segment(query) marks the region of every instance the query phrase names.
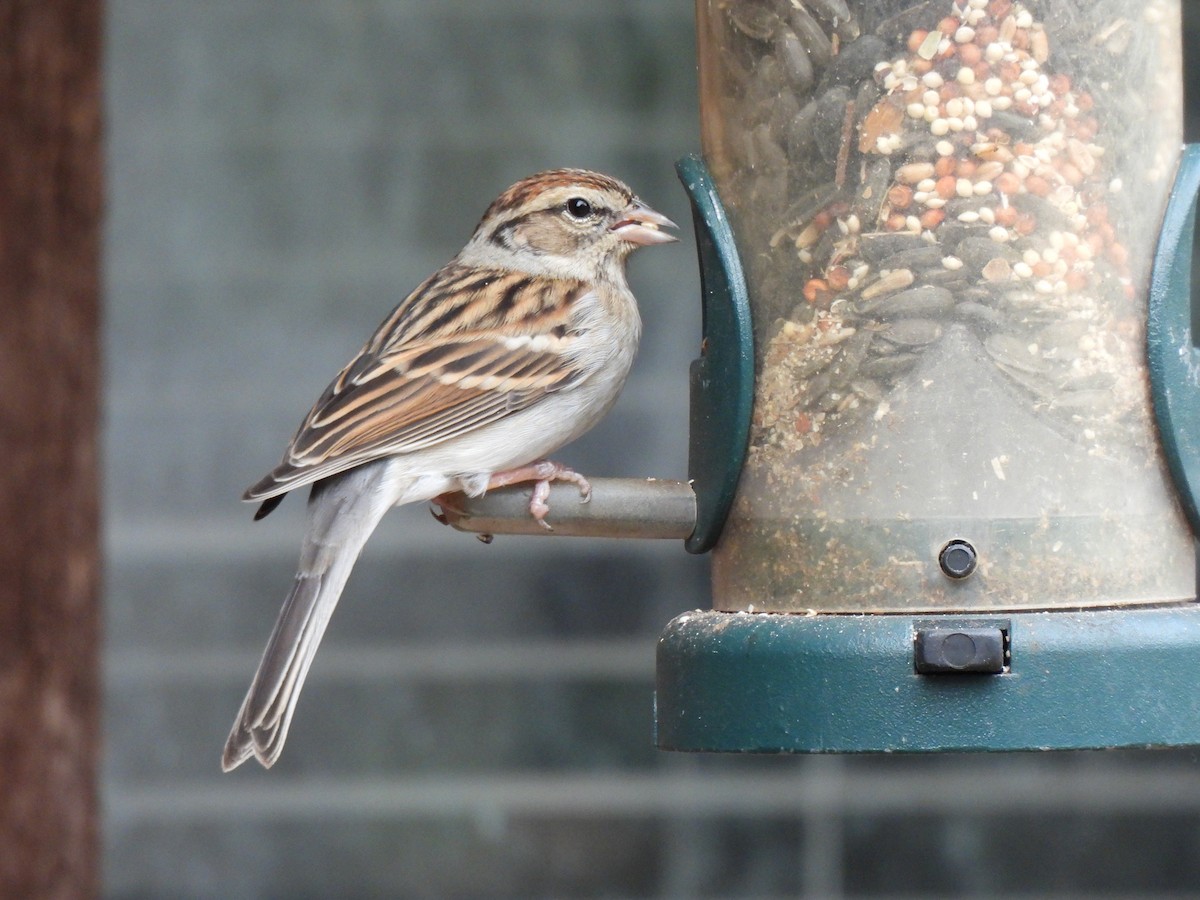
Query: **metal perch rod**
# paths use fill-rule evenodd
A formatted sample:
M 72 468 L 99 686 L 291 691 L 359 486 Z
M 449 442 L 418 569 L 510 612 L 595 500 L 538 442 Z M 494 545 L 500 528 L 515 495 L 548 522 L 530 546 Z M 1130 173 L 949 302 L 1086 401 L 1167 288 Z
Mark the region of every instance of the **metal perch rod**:
M 449 495 L 441 510 L 447 522 L 458 530 L 480 534 L 513 534 L 596 537 L 685 539 L 693 532 L 696 522 L 696 500 L 691 485 L 685 481 L 627 478 L 590 479 L 592 493 L 589 502 L 582 502 L 578 488 L 569 484 L 552 484 L 548 501 L 551 510 L 546 519 L 554 531 L 546 531 L 530 516 L 529 507 L 532 485 L 517 485 L 498 489 L 476 499 L 459 493 Z

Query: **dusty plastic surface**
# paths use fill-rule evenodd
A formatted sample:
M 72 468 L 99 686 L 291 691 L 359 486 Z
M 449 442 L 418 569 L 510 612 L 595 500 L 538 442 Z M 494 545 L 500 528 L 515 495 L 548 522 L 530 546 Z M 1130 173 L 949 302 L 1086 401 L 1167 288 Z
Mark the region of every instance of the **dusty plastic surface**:
M 756 394 L 749 452 L 733 509 L 714 557 L 716 609 L 841 612 L 1052 608 L 1175 601 L 1195 596 L 1193 540 L 1166 477 L 1149 398 L 1144 346 L 1148 268 L 1183 137 L 1178 0 L 1137 4 L 1056 0 L 1027 6 L 1007 0 L 868 2 L 765 0 L 697 0 L 704 154 L 730 218 L 747 275 L 756 332 Z M 942 547 L 956 538 L 972 543 L 979 563 L 967 578 L 947 578 L 937 563 Z
M 1195 661 L 1200 650 L 1200 605 L 1188 603 L 1166 608 L 1029 612 L 971 617 L 979 629 L 1002 624 L 1012 641 L 1002 674 L 919 674 L 914 667 L 914 635 L 922 628 L 945 626 L 961 632 L 968 619 L 870 615 L 752 615 L 701 610 L 682 614 L 669 623 L 658 643 L 656 672 L 656 745 L 663 750 L 723 752 L 882 752 L 1071 749 L 1200 744 L 1200 696 L 1195 689 Z

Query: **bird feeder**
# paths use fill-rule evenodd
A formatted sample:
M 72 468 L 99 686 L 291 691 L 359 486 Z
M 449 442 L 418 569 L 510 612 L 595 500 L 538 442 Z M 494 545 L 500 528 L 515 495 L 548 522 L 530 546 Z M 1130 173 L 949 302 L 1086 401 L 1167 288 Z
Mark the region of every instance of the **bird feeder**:
M 826 0 L 697 0 L 703 152 L 678 165 L 695 212 L 704 296 L 704 348 L 693 368 L 691 483 L 599 484 L 581 532 L 684 536 L 691 552 L 712 551 L 713 609 L 679 615 L 659 640 L 656 702 L 657 742 L 664 750 L 827 751 L 1069 748 L 1200 743 L 1200 625 L 1193 532 L 1200 526 L 1200 356 L 1192 345 L 1189 274 L 1200 148 L 1183 151 L 1179 0 L 1143 4 L 932 0 L 923 3 Z M 514 530 L 487 515 L 489 497 L 457 523 L 475 530 Z

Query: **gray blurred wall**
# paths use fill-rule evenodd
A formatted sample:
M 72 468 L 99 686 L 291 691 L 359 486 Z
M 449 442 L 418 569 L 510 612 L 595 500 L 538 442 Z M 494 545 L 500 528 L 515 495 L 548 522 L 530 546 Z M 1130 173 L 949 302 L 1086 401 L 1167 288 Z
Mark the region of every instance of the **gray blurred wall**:
M 671 163 L 698 146 L 691 0 L 462 0 L 438 3 L 415 0 L 109 0 L 106 473 L 107 597 L 105 880 L 107 897 L 724 897 L 1189 895 L 1200 890 L 1200 775 L 1192 752 L 903 758 L 707 758 L 658 754 L 651 745 L 653 651 L 659 630 L 676 612 L 708 604 L 707 564 L 671 544 L 500 538 L 490 547 L 437 525 L 422 507 L 395 511 L 367 548 L 315 665 L 282 761 L 268 774 L 251 765 L 223 777 L 218 754 L 294 569 L 303 501 L 291 498 L 271 519 L 253 524 L 239 492 L 272 466 L 314 398 L 402 294 L 457 251 L 496 192 L 536 169 L 570 164 L 612 172 L 681 224 L 690 221 Z M 685 242 L 639 254 L 630 267 L 646 323 L 642 357 L 611 418 L 560 457 L 590 475 L 686 475 L 687 366 L 700 338 L 694 250 Z

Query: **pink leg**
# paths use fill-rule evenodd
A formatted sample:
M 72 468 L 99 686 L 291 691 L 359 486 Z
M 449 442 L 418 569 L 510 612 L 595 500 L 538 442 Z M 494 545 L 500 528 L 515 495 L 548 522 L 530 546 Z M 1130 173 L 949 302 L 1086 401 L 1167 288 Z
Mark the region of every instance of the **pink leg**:
M 584 503 L 590 501 L 591 485 L 584 476 L 559 463 L 548 460 L 540 460 L 533 463 L 520 467 L 492 474 L 488 484 L 489 490 L 517 483 L 535 482 L 529 506 L 530 513 L 539 524 L 547 530 L 554 530 L 544 519 L 550 510 L 546 502 L 549 494 L 550 483 L 554 481 L 568 481 L 578 486 Z

